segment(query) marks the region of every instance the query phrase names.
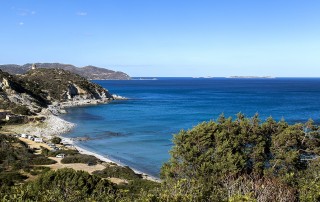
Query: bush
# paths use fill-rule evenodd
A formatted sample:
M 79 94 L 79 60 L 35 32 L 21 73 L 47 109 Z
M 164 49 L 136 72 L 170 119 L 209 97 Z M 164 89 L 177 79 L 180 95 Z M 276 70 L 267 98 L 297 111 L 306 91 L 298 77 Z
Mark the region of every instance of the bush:
M 0 185 L 6 185 L 11 186 L 15 184 L 16 182 L 20 182 L 26 179 L 27 179 L 27 177 L 23 175 L 18 172 L 3 172 L 1 173 L 0 174 Z
M 55 144 L 60 144 L 61 142 L 61 138 L 57 137 L 55 137 L 51 139 L 51 142 Z
M 48 156 L 52 157 L 56 157 L 55 156 L 62 153 L 68 156 L 80 154 L 79 153 L 77 150 L 59 150 L 57 151 L 50 151 L 48 152 Z
M 90 155 L 80 154 L 75 154 L 77 155 L 69 156 L 68 156 L 62 159 L 61 162 L 62 163 L 66 164 L 73 163 L 91 163 L 95 165 L 96 164 L 101 161 L 95 157 Z
M 127 166 L 123 167 L 121 166 L 119 166 L 115 165 L 117 166 L 107 166 L 104 170 L 100 171 L 95 171 L 93 174 L 97 175 L 104 178 L 112 177 L 124 179 L 131 180 L 137 179 L 141 179 L 143 177 L 139 174 L 137 174 L 131 169 Z
M 41 154 L 45 156 L 49 156 L 49 151 L 50 153 L 49 149 L 48 149 L 44 147 L 40 146 L 41 150 Z
M 34 167 L 28 172 L 32 175 L 37 175 L 50 171 L 50 168 L 49 167 L 41 166 L 37 166 L 35 167 Z
M 53 160 L 43 156 L 34 156 L 36 157 L 32 158 L 30 164 L 33 165 L 48 165 L 57 163 L 57 162 Z

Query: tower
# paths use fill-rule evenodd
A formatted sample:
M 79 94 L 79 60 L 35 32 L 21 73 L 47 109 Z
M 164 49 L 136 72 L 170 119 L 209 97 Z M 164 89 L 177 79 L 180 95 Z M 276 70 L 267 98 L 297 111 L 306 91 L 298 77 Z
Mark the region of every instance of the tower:
M 36 69 L 36 64 L 33 63 L 31 68 L 32 70 Z

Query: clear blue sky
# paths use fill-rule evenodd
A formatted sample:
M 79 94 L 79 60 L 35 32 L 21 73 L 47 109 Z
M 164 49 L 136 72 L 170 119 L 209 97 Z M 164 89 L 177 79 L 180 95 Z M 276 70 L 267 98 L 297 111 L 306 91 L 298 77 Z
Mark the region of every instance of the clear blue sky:
M 57 62 L 71 64 L 78 66 L 93 65 L 126 72 L 132 76 L 223 76 L 238 75 L 303 76 L 320 77 L 320 0 L 213 0 L 209 1 L 201 0 L 87 0 L 0 0 L 0 64 L 23 64 L 29 62 Z

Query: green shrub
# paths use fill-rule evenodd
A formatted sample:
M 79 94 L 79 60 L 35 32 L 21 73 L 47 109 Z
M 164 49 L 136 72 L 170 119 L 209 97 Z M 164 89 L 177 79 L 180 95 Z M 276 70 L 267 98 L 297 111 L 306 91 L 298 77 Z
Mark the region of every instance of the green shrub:
M 141 179 L 143 177 L 139 174 L 137 174 L 131 169 L 127 166 L 124 167 L 120 166 L 115 166 L 111 165 L 113 166 L 107 166 L 104 170 L 100 171 L 95 171 L 93 174 L 97 175 L 104 178 L 112 177 L 124 179 L 131 180 L 137 179 Z
M 61 142 L 61 138 L 57 137 L 55 137 L 51 139 L 51 142 L 55 144 L 60 144 Z
M 0 173 L 0 185 L 6 185 L 11 186 L 18 182 L 20 182 L 26 179 L 27 179 L 27 177 L 23 175 L 18 172 L 14 172 L 16 171 L 12 172 L 4 172 Z
M 45 156 L 49 156 L 49 151 L 50 153 L 49 149 L 48 149 L 44 147 L 40 146 L 41 150 L 41 154 Z
M 59 150 L 57 151 L 49 151 L 48 154 L 49 157 L 55 157 L 57 155 L 62 153 L 68 156 L 79 154 L 80 153 L 76 150 Z
M 96 164 L 101 161 L 95 157 L 90 155 L 80 154 L 75 154 L 77 155 L 67 156 L 61 160 L 61 163 L 67 164 L 72 163 L 89 163 Z
M 49 167 L 41 166 L 36 166 L 34 167 L 28 172 L 32 175 L 37 175 L 50 171 L 50 168 Z
M 30 111 L 26 106 L 22 105 L 18 105 L 12 109 L 12 112 L 15 114 L 25 115 L 29 115 L 31 114 Z
M 33 159 L 32 157 L 30 164 L 33 165 L 48 165 L 57 163 L 56 161 L 43 156 L 37 155 L 36 157 L 35 155 Z

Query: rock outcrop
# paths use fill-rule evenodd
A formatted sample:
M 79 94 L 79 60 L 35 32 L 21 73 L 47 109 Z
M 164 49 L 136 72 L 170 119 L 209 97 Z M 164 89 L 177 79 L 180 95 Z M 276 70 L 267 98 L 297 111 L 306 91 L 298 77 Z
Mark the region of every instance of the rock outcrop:
M 60 69 L 40 69 L 29 70 L 26 74 L 20 75 L 11 75 L 0 70 L 0 109 L 8 109 L 12 110 L 20 108 L 17 112 L 18 114 L 22 106 L 24 111 L 28 110 L 26 115 L 38 113 L 52 104 L 57 105 L 61 103 L 67 103 L 66 106 L 79 105 L 79 103 L 87 104 L 105 102 L 113 99 L 113 96 L 105 89 L 99 85 L 90 82 L 86 79 L 76 74 Z

